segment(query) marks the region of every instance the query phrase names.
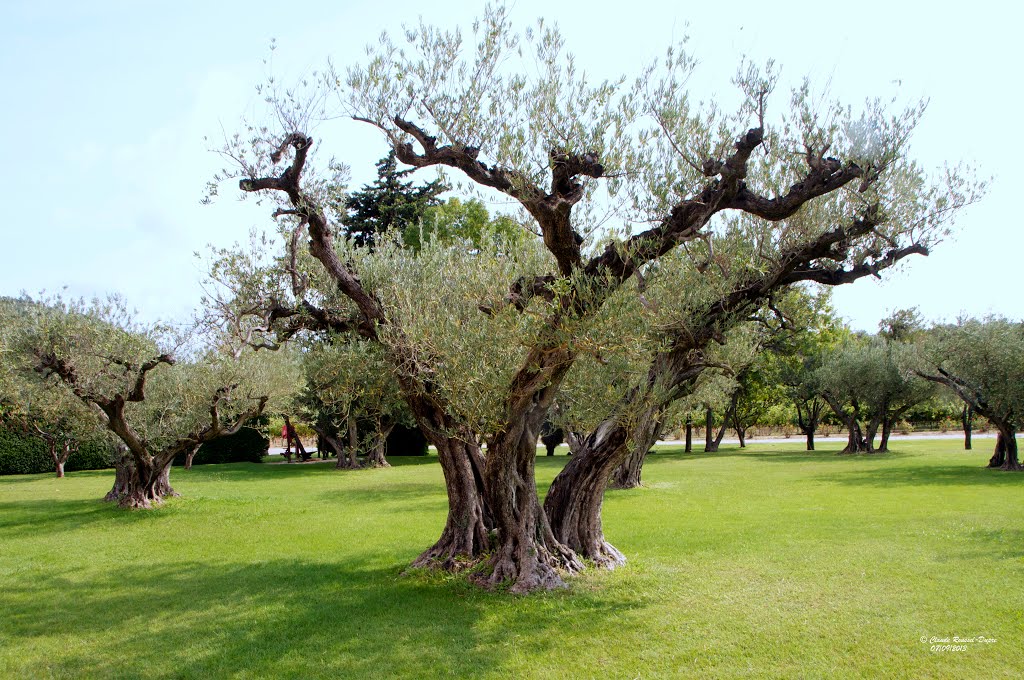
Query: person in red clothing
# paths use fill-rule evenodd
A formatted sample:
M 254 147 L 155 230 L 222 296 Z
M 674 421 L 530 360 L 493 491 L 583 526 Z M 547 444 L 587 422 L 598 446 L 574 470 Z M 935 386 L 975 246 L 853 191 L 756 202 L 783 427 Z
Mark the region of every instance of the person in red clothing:
M 283 425 L 281 435 L 284 440 L 286 445 L 285 450 L 285 454 L 291 454 L 291 449 L 290 447 L 291 443 L 291 439 L 289 435 L 289 428 L 287 424 Z

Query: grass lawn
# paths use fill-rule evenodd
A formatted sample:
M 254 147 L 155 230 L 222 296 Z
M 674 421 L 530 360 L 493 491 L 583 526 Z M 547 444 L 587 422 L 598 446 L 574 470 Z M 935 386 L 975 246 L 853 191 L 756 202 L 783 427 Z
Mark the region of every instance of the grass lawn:
M 605 534 L 630 560 L 624 569 L 575 577 L 567 591 L 520 597 L 479 591 L 457 577 L 430 574 L 400 575 L 404 567 L 439 535 L 446 513 L 444 486 L 436 458 L 393 459 L 396 468 L 339 472 L 328 465 L 224 465 L 172 471 L 172 483 L 184 495 L 155 511 L 121 511 L 98 500 L 111 486 L 112 472 L 74 472 L 61 481 L 46 475 L 0 477 L 0 677 L 246 678 L 385 677 L 780 677 L 1019 677 L 1024 667 L 1024 528 L 1021 521 L 1024 475 L 985 470 L 990 445 L 966 454 L 955 441 L 898 442 L 895 454 L 851 458 L 799 451 L 800 442 L 686 455 L 667 448 L 648 458 L 641 490 L 608 492 L 605 504 Z M 965 643 L 963 651 L 931 652 L 930 637 L 995 639 Z M 567 459 L 538 457 L 539 482 L 545 486 Z

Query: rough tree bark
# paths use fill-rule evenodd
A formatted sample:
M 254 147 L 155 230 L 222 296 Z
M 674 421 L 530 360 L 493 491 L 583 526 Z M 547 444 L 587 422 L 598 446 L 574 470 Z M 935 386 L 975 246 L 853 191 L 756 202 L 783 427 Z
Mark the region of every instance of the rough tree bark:
M 972 430 L 973 410 L 969 405 L 965 405 L 962 410 L 961 417 L 961 422 L 964 435 L 964 450 L 972 450 Z
M 450 571 L 458 571 L 477 562 L 491 548 L 490 533 L 494 526 L 494 521 L 488 509 L 484 473 L 485 460 L 475 432 L 448 414 L 444 404 L 432 390 L 424 390 L 415 377 L 399 373 L 399 382 L 406 400 L 424 436 L 436 449 L 444 477 L 448 503 L 448 512 L 444 527 L 438 540 L 416 558 L 411 566 L 415 568 L 437 568 Z
M 125 448 L 120 450 L 114 461 L 115 474 L 115 478 L 113 486 L 103 499 L 109 502 L 117 501 L 128 491 L 129 483 L 134 474 L 134 462 L 133 458 L 128 450 Z
M 843 424 L 847 428 L 848 436 L 847 446 L 839 453 L 843 454 L 864 453 L 869 451 L 859 423 L 859 410 L 856 401 L 852 405 L 852 410 L 848 411 L 833 395 L 826 393 L 821 396 L 830 407 L 836 416 Z
M 601 509 L 605 492 L 613 471 L 627 453 L 628 432 L 612 420 L 604 421 L 590 436 L 584 439 L 580 448 L 554 480 L 547 494 L 544 505 L 554 535 L 563 544 L 598 567 L 613 568 L 625 563 L 625 556 L 605 539 L 601 519 Z
M 507 424 L 490 439 L 484 468 L 487 503 L 497 530 L 498 545 L 486 564 L 490 572 L 476 579 L 488 588 L 511 583 L 510 591 L 522 593 L 534 590 L 565 587 L 560 572 L 575 573 L 585 567 L 574 551 L 559 540 L 553 532 L 536 490 L 535 463 L 539 433 L 555 394 L 572 362 L 567 350 L 557 345 L 532 350 L 530 357 L 513 381 Z
M 544 506 L 549 517 L 554 534 L 561 542 L 598 567 L 612 568 L 625 562 L 624 555 L 606 540 L 603 533 L 601 515 L 604 493 L 616 471 L 627 467 L 627 474 L 632 473 L 625 464 L 631 453 L 647 452 L 660 435 L 666 406 L 690 391 L 704 368 L 702 353 L 693 351 L 701 347 L 704 337 L 687 333 L 684 338 L 676 338 L 670 351 L 658 354 L 651 363 L 646 383 L 631 390 L 622 400 L 623 411 L 631 412 L 637 404 L 645 404 L 643 411 L 630 417 L 620 418 L 612 416 L 601 422 L 590 436 L 584 439 L 576 449 L 573 459 L 555 478 L 548 492 Z M 633 478 L 639 481 L 641 468 L 637 467 Z
M 367 453 L 366 460 L 366 466 L 373 468 L 382 468 L 391 467 L 386 458 L 386 444 L 388 436 L 394 427 L 394 423 L 386 425 L 377 419 L 373 445 Z
M 119 507 L 130 509 L 149 509 L 162 503 L 165 498 L 180 496 L 170 484 L 169 473 L 174 456 L 164 452 L 160 455 L 141 456 L 129 449 L 131 460 L 130 465 L 123 465 L 115 469 L 115 485 L 107 497 L 118 502 Z M 114 498 L 115 490 L 119 490 Z
M 685 442 L 684 453 L 692 453 L 692 445 L 693 425 L 692 416 L 687 415 L 685 426 Z
M 798 426 L 804 434 L 806 438 L 806 451 L 815 451 L 815 446 L 814 437 L 819 424 L 822 408 L 822 402 L 815 398 L 807 401 L 802 408 L 801 403 L 796 403 Z
M 649 418 L 648 422 L 639 424 L 630 440 L 631 452 L 627 457 L 613 472 L 610 483 L 611 488 L 622 489 L 629 489 L 641 487 L 642 468 L 647 455 L 660 438 L 663 431 L 663 423 L 660 418 L 652 414 Z
M 202 444 L 197 444 L 186 452 L 186 456 L 184 466 L 184 470 L 189 470 L 192 468 L 193 460 L 201 445 Z
M 998 426 L 995 450 L 988 464 L 988 468 L 995 468 L 1007 471 L 1020 471 L 1024 469 L 1019 460 L 1015 429 L 1008 425 L 1004 424 Z

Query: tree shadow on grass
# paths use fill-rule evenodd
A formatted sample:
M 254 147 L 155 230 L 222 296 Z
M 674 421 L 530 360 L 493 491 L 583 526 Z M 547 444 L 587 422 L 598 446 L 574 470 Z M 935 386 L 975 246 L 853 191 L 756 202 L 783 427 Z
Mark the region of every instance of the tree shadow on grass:
M 6 485 L 11 484 L 36 483 L 48 481 L 52 480 L 61 483 L 53 472 L 46 473 L 23 474 L 5 475 L 0 475 L 0 484 Z M 88 470 L 73 470 L 66 473 L 65 479 L 96 477 L 109 477 L 112 484 L 114 473 L 113 467 L 108 469 Z
M 214 464 L 197 466 L 189 470 L 179 467 L 172 468 L 172 476 L 193 474 L 216 473 L 226 480 L 248 481 L 256 479 L 279 478 L 292 478 L 322 475 L 355 474 L 372 468 L 363 468 L 356 470 L 338 469 L 334 460 L 299 464 L 249 463 Z M 387 459 L 393 468 L 438 465 L 437 456 L 409 456 Z
M 841 448 L 807 451 L 802 448 L 772 449 L 768 450 L 749 448 L 742 449 L 735 446 L 708 453 L 700 451 L 685 453 L 681 449 L 664 449 L 648 454 L 643 465 L 682 461 L 712 459 L 717 458 L 737 458 L 760 461 L 786 463 L 801 462 L 835 464 L 844 465 L 858 461 L 872 461 L 883 462 L 912 457 L 917 454 L 894 450 L 882 453 L 858 454 L 840 454 Z
M 6 614 L 0 628 L 20 655 L 24 674 L 84 677 L 403 677 L 468 677 L 498 671 L 509 653 L 546 654 L 556 647 L 568 611 L 598 626 L 637 605 L 620 593 L 563 592 L 522 597 L 482 592 L 463 582 L 432 575 L 396 576 L 397 566 L 358 558 L 340 564 L 276 560 L 253 564 L 190 562 L 127 566 L 114 572 L 92 573 L 88 577 L 41 574 L 21 581 L 0 593 L 0 607 Z M 56 639 L 62 640 L 57 653 L 43 659 L 29 652 Z M 561 601 L 553 606 L 543 604 L 548 598 Z
M 419 510 L 447 508 L 447 498 L 443 481 L 438 483 L 405 482 L 383 485 L 377 488 L 355 488 L 351 487 L 323 492 L 319 497 L 323 501 L 329 502 L 340 501 L 359 504 L 366 503 L 377 509 L 388 508 L 395 506 L 399 509 L 414 509 Z
M 145 516 L 155 514 L 148 511 L 128 511 L 118 508 L 115 503 L 109 503 L 98 499 L 75 499 L 61 500 L 53 499 L 0 502 L 0 539 L 76 531 L 103 522 L 129 523 L 151 520 Z
M 1005 528 L 1004 529 L 984 530 L 976 529 L 969 532 L 968 537 L 979 546 L 976 549 L 956 554 L 950 557 L 949 561 L 960 563 L 964 560 L 983 559 L 993 558 L 1011 560 L 1024 560 L 1024 529 Z
M 1024 472 L 1006 472 L 985 467 L 982 460 L 978 460 L 978 466 L 939 464 L 912 466 L 904 465 L 867 470 L 860 470 L 844 472 L 840 475 L 830 475 L 818 478 L 845 485 L 889 487 L 894 486 L 956 486 L 973 485 L 999 487 L 1014 486 L 1024 487 Z

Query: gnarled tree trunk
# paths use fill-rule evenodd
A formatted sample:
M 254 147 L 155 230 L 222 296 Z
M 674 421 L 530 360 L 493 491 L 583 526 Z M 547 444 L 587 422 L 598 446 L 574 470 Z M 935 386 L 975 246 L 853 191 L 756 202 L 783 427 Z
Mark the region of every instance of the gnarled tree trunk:
M 128 465 L 121 464 L 116 467 L 114 488 L 106 495 L 108 500 L 117 500 L 119 507 L 133 509 L 148 509 L 161 504 L 166 497 L 180 496 L 170 484 L 169 473 L 173 457 L 129 454 L 131 461 Z
M 604 539 L 601 512 L 605 490 L 612 473 L 628 454 L 628 432 L 612 419 L 602 423 L 582 444 L 571 460 L 554 479 L 547 494 L 544 505 L 554 535 L 559 541 L 582 557 L 591 560 L 597 567 L 612 568 L 625 563 L 624 555 Z
M 197 444 L 186 452 L 184 467 L 185 470 L 189 470 L 192 468 L 193 460 L 196 454 L 201 446 L 201 444 Z
M 538 435 L 554 394 L 568 365 L 563 369 L 556 368 L 546 375 L 546 388 L 521 392 L 533 395 L 526 402 L 513 397 L 509 424 L 490 440 L 485 465 L 485 489 L 488 507 L 494 519 L 498 542 L 497 548 L 488 561 L 489 573 L 476 579 L 489 588 L 511 582 L 511 592 L 518 592 L 565 587 L 560 572 L 574 573 L 585 567 L 574 551 L 556 538 L 537 493 L 534 473 Z M 528 370 L 521 375 L 532 380 L 542 379 Z M 513 387 L 513 395 L 521 393 Z
M 490 548 L 489 531 L 493 524 L 486 505 L 483 482 L 484 457 L 475 441 L 468 441 L 442 436 L 432 430 L 424 433 L 437 450 L 440 464 L 444 473 L 448 504 L 448 514 L 444 528 L 438 541 L 424 552 L 412 563 L 413 567 L 434 567 L 454 571 L 470 565 Z
M 687 416 L 685 424 L 685 443 L 684 452 L 689 453 L 693 452 L 692 451 L 693 421 L 691 416 Z
M 1000 469 L 1006 471 L 1019 471 L 1024 469 L 1019 461 L 1017 444 L 1015 436 L 1016 432 L 1014 428 L 1004 424 L 998 426 L 995 451 L 989 462 L 988 467 Z
M 361 467 L 358 460 L 359 440 L 358 425 L 354 415 L 350 414 L 346 418 L 348 442 L 344 452 L 339 449 L 336 465 L 336 469 L 357 469 Z
M 379 420 L 377 423 L 377 431 L 374 435 L 374 442 L 366 457 L 366 467 L 379 468 L 391 467 L 386 458 L 386 442 L 388 437 L 394 426 L 394 424 L 383 426 Z
M 399 379 L 405 399 L 426 439 L 436 448 L 439 462 L 444 476 L 448 503 L 448 513 L 442 533 L 436 543 L 419 555 L 411 566 L 456 571 L 473 564 L 490 549 L 490 532 L 494 525 L 487 503 L 484 483 L 484 456 L 480 449 L 476 433 L 447 414 L 442 403 L 409 376 L 400 374 Z
M 610 482 L 611 488 L 624 489 L 636 488 L 642 485 L 641 479 L 643 464 L 648 454 L 661 436 L 663 429 L 663 424 L 658 416 L 650 415 L 637 428 L 630 443 L 632 447 L 631 451 L 622 463 L 614 470 Z
M 844 419 L 844 423 L 848 430 L 848 441 L 847 446 L 839 453 L 866 453 L 870 452 L 866 439 L 862 433 L 860 424 L 856 417 L 848 417 Z
M 969 405 L 965 405 L 961 414 L 961 420 L 964 436 L 964 450 L 972 450 L 972 430 L 973 410 Z
M 829 394 L 825 394 L 823 397 L 834 413 L 847 429 L 848 433 L 848 444 L 839 454 L 862 453 L 869 451 L 859 423 L 857 404 L 853 404 L 853 412 L 848 412 L 839 401 Z
M 129 481 L 134 474 L 134 460 L 130 452 L 125 449 L 121 449 L 114 461 L 115 475 L 115 480 L 113 486 L 104 498 L 105 502 L 118 501 L 122 495 L 126 494 L 129 486 Z
M 881 426 L 881 436 L 879 444 L 876 451 L 880 453 L 886 453 L 889 451 L 888 444 L 892 428 L 892 423 L 890 418 L 883 418 Z

